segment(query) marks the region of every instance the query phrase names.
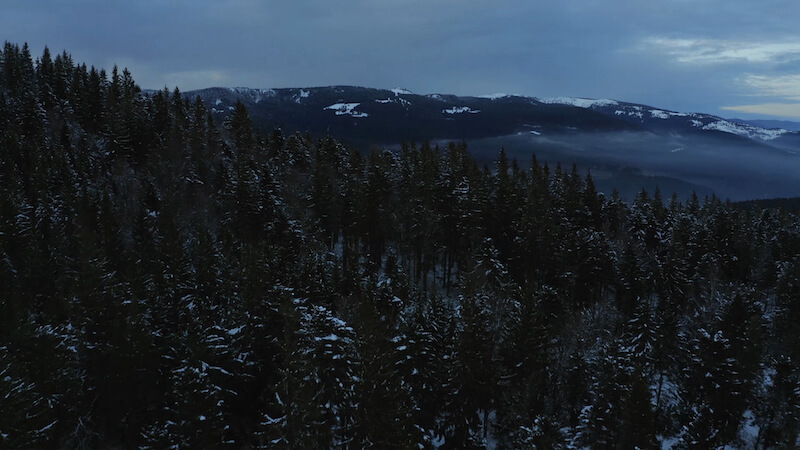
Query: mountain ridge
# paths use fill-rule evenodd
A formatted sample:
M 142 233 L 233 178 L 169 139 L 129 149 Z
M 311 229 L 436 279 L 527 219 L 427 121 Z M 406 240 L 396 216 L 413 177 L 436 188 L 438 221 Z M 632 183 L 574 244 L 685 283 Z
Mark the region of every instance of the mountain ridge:
M 229 93 L 240 99 L 258 104 L 265 100 L 283 102 L 290 96 L 297 104 L 302 104 L 304 99 L 310 99 L 312 93 L 333 92 L 343 94 L 358 94 L 371 93 L 375 95 L 374 102 L 381 104 L 401 103 L 408 107 L 411 102 L 402 96 L 422 99 L 437 100 L 450 105 L 450 108 L 443 108 L 441 112 L 453 115 L 467 112 L 478 114 L 483 111 L 468 105 L 457 105 L 462 103 L 485 104 L 486 101 L 512 103 L 527 103 L 531 106 L 542 105 L 557 105 L 570 106 L 600 112 L 607 115 L 614 115 L 627 122 L 653 125 L 658 120 L 681 119 L 689 125 L 707 131 L 714 130 L 764 140 L 772 140 L 787 134 L 796 134 L 793 129 L 759 126 L 757 121 L 749 121 L 738 119 L 729 119 L 706 113 L 693 112 L 689 113 L 675 111 L 639 103 L 608 99 L 595 99 L 579 97 L 538 97 L 504 93 L 498 94 L 461 96 L 440 93 L 426 94 L 417 94 L 402 88 L 386 89 L 344 85 L 289 88 L 273 88 L 217 87 L 188 91 L 183 94 L 193 96 L 198 95 L 206 101 L 212 97 L 209 93 Z M 339 102 L 328 105 L 364 103 L 362 101 L 348 101 L 343 97 Z M 357 118 L 368 118 L 370 113 L 356 113 L 361 115 Z M 338 115 L 353 115 L 352 110 Z M 225 112 L 213 107 L 214 112 Z
M 617 100 L 570 97 L 543 98 L 504 94 L 477 96 L 459 96 L 447 94 L 416 94 L 402 88 L 386 89 L 336 85 L 319 87 L 262 89 L 217 87 L 182 93 L 187 98 L 199 97 L 209 106 L 216 120 L 224 121 L 239 100 L 246 106 L 256 127 L 266 131 L 279 128 L 285 133 L 309 133 L 313 136 L 331 136 L 362 149 L 379 148 L 398 149 L 403 143 L 424 142 L 443 144 L 453 141 L 466 142 L 473 156 L 483 164 L 492 165 L 501 147 L 525 168 L 534 154 L 542 161 L 552 164 L 576 165 L 608 177 L 598 179 L 598 187 L 608 192 L 616 190 L 629 200 L 641 189 L 675 192 L 683 199 L 695 193 L 739 200 L 796 196 L 800 189 L 800 133 L 782 129 L 770 129 L 747 123 L 740 123 L 710 114 L 677 112 L 662 108 Z
M 792 131 L 800 131 L 800 122 L 795 121 L 783 120 L 755 119 L 749 119 L 731 118 L 730 121 L 740 123 L 758 126 L 764 128 L 772 129 L 776 128 L 780 128 Z

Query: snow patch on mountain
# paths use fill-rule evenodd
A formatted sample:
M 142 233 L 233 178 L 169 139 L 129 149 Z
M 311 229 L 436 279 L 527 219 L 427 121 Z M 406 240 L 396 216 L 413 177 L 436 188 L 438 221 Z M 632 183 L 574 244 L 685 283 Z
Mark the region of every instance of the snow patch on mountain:
M 375 99 L 376 104 L 377 103 L 384 104 L 394 103 L 398 103 L 404 106 L 410 106 L 411 102 L 401 97 L 397 96 L 397 97 L 385 99 Z
M 274 97 L 277 93 L 272 89 L 257 89 L 237 87 L 235 88 L 228 88 L 229 91 L 237 95 L 245 97 L 251 100 L 255 103 L 259 103 L 262 99 Z
M 324 108 L 323 110 L 334 110 L 336 115 L 347 115 L 351 116 L 355 118 L 364 118 L 370 116 L 367 113 L 359 112 L 355 110 L 361 103 L 337 103 Z
M 538 99 L 541 103 L 550 104 L 561 104 L 584 108 L 588 108 L 610 106 L 615 106 L 619 105 L 619 102 L 608 99 L 592 99 L 569 97 L 554 97 L 552 98 L 546 98 Z
M 665 119 L 669 119 L 670 115 L 664 111 L 660 110 L 650 110 L 650 116 L 653 118 Z
M 782 129 L 766 129 L 747 125 L 739 124 L 725 120 L 717 120 L 702 127 L 703 130 L 708 130 L 719 131 L 743 136 L 754 139 L 758 139 L 766 141 L 775 139 L 789 132 L 789 131 Z
M 617 110 L 615 111 L 615 115 L 620 116 L 625 115 L 635 117 L 641 118 L 642 120 L 643 116 L 642 108 L 638 106 L 634 106 L 629 110 Z
M 475 114 L 480 112 L 480 110 L 473 110 L 469 107 L 465 106 L 461 107 L 454 107 L 447 109 L 443 109 L 442 112 L 444 114 L 459 114 L 466 113 Z
M 667 111 L 656 109 L 651 109 L 650 112 L 651 117 L 661 119 L 668 119 L 672 117 L 685 117 L 689 115 L 685 113 L 679 113 Z
M 308 98 L 310 95 L 310 91 L 303 89 L 302 89 L 297 93 L 292 96 L 296 104 L 301 104 L 302 100 Z
M 409 95 L 413 94 L 412 92 L 406 89 L 402 88 L 395 88 L 390 90 L 395 94 L 395 96 L 404 95 Z
M 502 93 L 492 93 L 494 94 L 490 94 L 478 96 L 478 98 L 482 98 L 486 99 L 495 100 L 514 96 L 516 96 L 512 94 Z

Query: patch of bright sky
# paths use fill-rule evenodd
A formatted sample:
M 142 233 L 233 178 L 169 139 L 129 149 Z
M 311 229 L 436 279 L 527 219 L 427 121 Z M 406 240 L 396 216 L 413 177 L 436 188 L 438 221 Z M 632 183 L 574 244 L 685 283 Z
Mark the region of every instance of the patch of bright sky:
M 751 114 L 780 117 L 800 118 L 800 103 L 765 103 L 761 104 L 728 106 L 721 107 L 722 110 Z

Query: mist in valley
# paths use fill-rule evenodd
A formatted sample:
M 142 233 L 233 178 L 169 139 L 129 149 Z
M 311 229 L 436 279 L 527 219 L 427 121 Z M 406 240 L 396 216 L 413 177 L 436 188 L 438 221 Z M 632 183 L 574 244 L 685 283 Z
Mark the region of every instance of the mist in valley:
M 686 134 L 663 134 L 646 131 L 622 131 L 590 133 L 567 130 L 563 132 L 537 134 L 529 132 L 499 137 L 468 141 L 470 152 L 481 162 L 491 167 L 501 148 L 522 167 L 530 167 L 533 155 L 541 163 L 546 163 L 553 168 L 560 163 L 565 170 L 570 170 L 573 162 L 582 173 L 589 169 L 599 188 L 609 195 L 615 188 L 624 199 L 631 199 L 643 188 L 652 193 L 657 186 L 666 198 L 675 192 L 682 201 L 694 192 L 701 197 L 713 194 L 720 198 L 735 201 L 755 199 L 796 196 L 800 189 L 800 154 L 724 133 Z

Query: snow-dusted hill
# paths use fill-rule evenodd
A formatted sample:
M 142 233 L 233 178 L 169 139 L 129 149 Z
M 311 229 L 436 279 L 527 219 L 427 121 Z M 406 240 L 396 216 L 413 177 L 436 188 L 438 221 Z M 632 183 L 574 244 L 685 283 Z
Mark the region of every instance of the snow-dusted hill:
M 224 120 L 238 100 L 247 107 L 256 126 L 265 131 L 278 127 L 285 133 L 306 132 L 319 136 L 330 135 L 364 149 L 374 146 L 396 148 L 403 142 L 431 142 L 465 141 L 479 161 L 491 164 L 502 146 L 524 166 L 535 153 L 540 160 L 565 164 L 577 163 L 597 174 L 598 185 L 607 191 L 617 189 L 629 197 L 642 188 L 653 189 L 657 186 L 667 193 L 676 192 L 684 198 L 693 191 L 738 199 L 796 196 L 800 191 L 800 133 L 779 128 L 766 128 L 709 114 L 671 111 L 661 108 L 615 100 L 565 97 L 539 98 L 505 94 L 465 97 L 443 94 L 418 95 L 402 88 L 379 89 L 345 86 L 275 89 L 213 88 L 184 93 L 189 98 L 201 97 L 217 119 Z
M 401 139 L 462 139 L 496 136 L 526 128 L 541 133 L 541 128 L 570 129 L 582 131 L 603 131 L 625 129 L 644 129 L 657 132 L 714 132 L 725 133 L 759 141 L 770 141 L 783 137 L 799 136 L 797 132 L 776 128 L 767 128 L 744 122 L 729 120 L 708 114 L 677 112 L 649 106 L 606 99 L 591 99 L 568 97 L 540 98 L 503 94 L 496 94 L 474 97 L 461 97 L 440 94 L 418 95 L 401 88 L 387 90 L 342 86 L 286 89 L 214 88 L 185 93 L 189 97 L 199 96 L 212 107 L 215 114 L 226 115 L 238 99 L 244 102 L 258 120 L 280 124 L 290 129 L 317 131 L 333 127 L 341 130 L 344 138 L 384 140 L 387 144 L 395 141 L 395 136 L 378 135 L 370 136 L 370 128 L 383 128 L 387 122 L 392 122 L 404 132 Z M 432 125 L 438 121 L 469 120 L 469 127 Z M 357 127 L 357 132 L 347 132 Z
M 733 134 L 763 141 L 773 140 L 787 134 L 796 134 L 786 129 L 776 128 L 767 128 L 741 121 L 734 121 L 707 114 L 675 112 L 656 108 L 649 106 L 604 99 L 599 100 L 567 97 L 539 99 L 542 103 L 553 104 L 561 104 L 590 109 L 607 114 L 612 114 L 630 122 L 641 124 L 647 127 L 679 129 L 689 127 L 698 128 L 705 131 L 716 131 Z

